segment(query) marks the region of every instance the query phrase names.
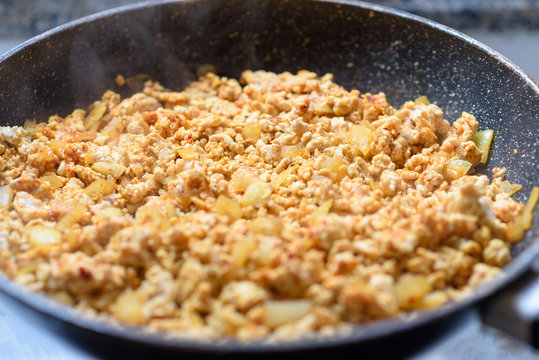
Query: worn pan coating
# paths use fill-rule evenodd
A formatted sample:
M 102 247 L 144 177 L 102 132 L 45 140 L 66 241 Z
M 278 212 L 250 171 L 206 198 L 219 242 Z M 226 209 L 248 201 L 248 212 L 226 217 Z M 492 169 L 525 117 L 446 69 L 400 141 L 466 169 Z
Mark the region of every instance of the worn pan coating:
M 337 82 L 347 87 L 372 92 L 385 91 L 390 103 L 397 105 L 423 94 L 442 107 L 449 121 L 455 120 L 463 110 L 470 112 L 478 118 L 482 128 L 494 129 L 496 133 L 489 164 L 478 170 L 487 174 L 494 165 L 508 167 L 508 180 L 524 185 L 519 200 L 524 200 L 534 184 L 539 184 L 539 164 L 537 157 L 539 126 L 539 86 L 507 59 L 472 39 L 441 25 L 406 13 L 367 3 L 347 1 L 200 0 L 196 1 L 156 1 L 131 5 L 84 18 L 65 25 L 32 39 L 0 58 L 0 125 L 17 125 L 29 118 L 44 120 L 51 114 L 67 115 L 74 107 L 85 107 L 107 89 L 115 88 L 114 79 L 117 74 L 128 76 L 147 73 L 171 89 L 179 89 L 195 78 L 196 69 L 203 63 L 213 64 L 221 75 L 237 76 L 245 69 L 264 69 L 278 72 L 307 69 L 320 73 L 333 72 Z M 388 319 L 356 326 L 352 332 L 325 339 L 307 338 L 299 342 L 283 344 L 219 342 L 210 343 L 172 339 L 157 335 L 149 335 L 132 328 L 112 325 L 107 321 L 85 317 L 70 308 L 28 291 L 0 276 L 0 290 L 30 307 L 61 321 L 92 332 L 158 347 L 211 352 L 252 351 L 283 351 L 359 343 L 392 335 L 443 319 L 488 297 L 523 273 L 539 251 L 539 222 L 537 214 L 533 227 L 513 250 L 514 260 L 504 268 L 504 274 L 463 301 L 421 313 L 408 319 Z M 519 154 L 512 157 L 514 148 Z

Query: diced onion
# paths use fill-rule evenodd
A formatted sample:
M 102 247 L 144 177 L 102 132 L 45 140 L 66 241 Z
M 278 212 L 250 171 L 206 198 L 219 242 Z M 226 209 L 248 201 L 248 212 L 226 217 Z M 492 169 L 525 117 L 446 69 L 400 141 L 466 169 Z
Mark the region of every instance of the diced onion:
M 37 155 L 35 159 L 36 162 L 43 163 L 51 162 L 55 160 L 54 152 L 49 149 L 45 148 L 43 148 L 37 152 Z
M 368 184 L 371 190 L 374 191 L 378 189 L 379 185 L 380 184 L 373 179 L 374 178 L 369 178 Z
M 240 193 L 245 192 L 249 185 L 251 185 L 253 182 L 260 181 L 257 177 L 245 175 L 247 176 L 241 175 L 242 176 L 233 175 L 230 182 L 229 183 L 229 189 L 234 192 L 236 193 Z
M 104 175 L 111 175 L 115 178 L 119 178 L 124 172 L 126 169 L 126 167 L 120 164 L 118 164 L 107 162 L 97 162 L 92 165 L 92 169 Z
M 113 192 L 115 188 L 115 183 L 100 178 L 96 180 L 90 184 L 84 189 L 84 193 L 95 201 L 99 200 L 100 198 L 109 194 Z
M 298 166 L 290 165 L 289 167 L 280 173 L 273 177 L 271 185 L 272 185 L 273 189 L 277 189 L 286 181 L 288 177 L 298 169 Z
M 372 130 L 366 126 L 360 125 L 352 125 L 348 132 L 348 138 L 356 155 L 360 155 L 364 157 L 368 156 L 370 152 L 370 146 L 372 139 Z
M 511 184 L 509 181 L 505 180 L 506 181 L 502 181 L 500 185 L 500 189 L 509 196 L 511 196 L 518 192 L 522 189 L 522 185 L 518 184 Z
M 422 105 L 430 105 L 430 101 L 429 100 L 426 96 L 422 95 L 422 96 L 417 97 L 414 101 L 415 104 Z
M 431 308 L 437 307 L 446 302 L 449 300 L 449 296 L 445 293 L 441 291 L 436 291 L 429 293 L 424 296 L 421 302 L 422 307 Z
M 66 142 L 54 139 L 51 139 L 50 142 L 50 147 L 54 152 L 58 152 L 59 150 L 63 150 L 67 148 L 68 144 Z
M 141 323 L 144 317 L 143 309 L 145 302 L 144 296 L 138 292 L 131 290 L 126 290 L 117 298 L 115 303 L 111 307 L 112 314 L 119 320 L 128 324 L 135 325 Z
M 432 289 L 432 288 L 426 277 L 421 275 L 405 274 L 400 277 L 395 286 L 394 292 L 401 309 L 413 309 L 421 307 L 421 301 L 425 295 L 429 293 Z
M 522 218 L 523 220 L 523 225 L 525 229 L 526 230 L 530 228 L 532 224 L 533 216 L 533 211 L 538 201 L 539 197 L 539 187 L 534 187 L 531 192 L 525 207 Z
M 75 306 L 75 301 L 70 294 L 65 291 L 60 291 L 53 296 L 55 300 L 65 304 L 73 306 L 74 304 Z
M 333 200 L 331 199 L 322 203 L 311 215 L 309 219 L 311 224 L 314 225 L 318 223 L 324 219 L 328 214 L 333 204 Z
M 539 198 L 539 187 L 534 187 L 525 206 L 522 216 L 517 219 L 509 228 L 506 235 L 508 242 L 516 242 L 521 240 L 523 236 L 525 231 L 531 227 L 533 218 L 533 210 L 536 205 Z
M 320 163 L 321 168 L 329 171 L 331 178 L 338 181 L 342 179 L 347 173 L 347 163 L 343 158 L 339 157 L 325 157 Z
M 37 262 L 32 262 L 18 268 L 15 273 L 15 276 L 16 278 L 22 276 L 27 275 L 25 274 L 35 273 L 39 265 L 39 263 Z
M 184 209 L 187 209 L 191 203 L 192 202 L 191 197 L 184 194 L 182 194 L 172 190 L 173 191 L 169 191 L 169 194 L 171 194 L 171 197 L 178 201 L 179 205 Z
M 154 227 L 157 223 L 159 231 L 164 231 L 168 230 L 171 226 L 170 222 L 168 218 L 167 213 L 162 212 L 162 210 L 157 206 L 152 206 L 150 212 L 150 214 Z
M 257 218 L 251 221 L 249 225 L 250 228 L 254 233 L 267 235 L 271 235 L 275 236 L 280 234 L 283 228 L 283 224 L 279 218 L 273 217 L 264 217 L 260 218 Z
M 249 241 L 242 240 L 234 244 L 232 250 L 232 260 L 235 267 L 239 268 L 243 267 L 246 263 L 248 259 L 249 255 L 256 247 L 256 246 L 253 242 Z
M 126 81 L 125 77 L 123 75 L 119 74 L 118 74 L 115 79 L 115 83 L 119 86 L 121 86 L 125 85 Z
M 493 130 L 486 130 L 478 132 L 474 135 L 474 141 L 477 146 L 482 152 L 481 163 L 486 163 L 488 158 L 489 151 L 494 132 Z
M 240 201 L 241 205 L 248 206 L 256 206 L 262 203 L 271 195 L 272 191 L 271 185 L 267 183 L 261 181 L 257 181 L 250 184 L 245 191 Z
M 42 246 L 50 245 L 60 243 L 61 239 L 61 234 L 58 230 L 41 225 L 35 225 L 25 230 L 25 235 L 27 239 L 32 245 L 37 247 Z
M 0 186 L 0 207 L 8 207 L 11 205 L 13 197 L 13 191 L 9 185 L 4 185 L 6 186 Z
M 264 314 L 263 321 L 266 326 L 273 328 L 299 320 L 309 312 L 311 305 L 309 301 L 305 300 L 281 300 L 277 301 L 266 301 L 264 304 Z
M 97 212 L 95 216 L 98 218 L 102 219 L 107 218 L 112 218 L 121 217 L 123 214 L 121 210 L 121 209 L 114 207 L 107 207 Z
M 27 132 L 27 133 L 31 131 L 35 128 L 36 124 L 36 120 L 25 120 L 24 125 L 23 123 L 23 127 Z
M 445 168 L 445 174 L 448 179 L 454 180 L 466 175 L 472 166 L 470 162 L 460 159 L 451 159 Z
M 256 122 L 249 122 L 244 125 L 242 131 L 242 135 L 245 141 L 252 143 L 254 143 L 260 138 L 261 132 L 261 128 L 260 123 Z
M 178 178 L 177 174 L 173 174 L 173 175 L 168 176 L 162 179 L 161 181 L 164 185 L 168 185 L 174 181 L 176 181 Z
M 55 190 L 65 185 L 67 181 L 67 179 L 63 177 L 59 177 L 59 176 L 55 174 L 50 174 L 52 175 L 47 175 L 40 178 L 40 180 L 47 182 L 51 190 Z
M 281 152 L 282 156 L 282 158 L 293 158 L 299 156 L 303 155 L 302 154 L 303 147 L 299 145 L 295 145 L 291 146 L 285 146 L 283 147 Z
M 217 199 L 215 206 L 215 210 L 217 214 L 221 215 L 225 215 L 229 216 L 233 220 L 235 220 L 242 217 L 242 211 L 240 206 L 235 200 L 231 199 L 224 195 L 220 195 Z
M 47 124 L 45 123 L 38 123 L 37 124 L 35 120 L 26 120 L 23 126 L 23 127 L 26 131 L 27 135 L 35 138 L 41 135 L 41 134 L 43 130 Z
M 72 205 L 69 210 L 57 223 L 55 227 L 58 231 L 62 231 L 67 229 L 78 222 L 85 217 L 86 211 L 86 207 L 78 203 Z
M 192 146 L 190 145 L 186 145 L 181 148 L 177 151 L 182 159 L 187 161 L 191 160 L 195 160 L 198 159 L 198 153 L 196 149 Z
M 107 109 L 106 105 L 104 103 L 100 102 L 96 102 L 93 108 L 92 109 L 85 118 L 84 121 L 84 128 L 87 130 L 95 130 L 99 127 L 99 123 L 101 119 L 105 113 Z
M 165 201 L 164 203 L 164 207 L 166 211 L 166 214 L 169 219 L 177 218 L 178 216 L 178 212 L 173 201 L 169 199 L 170 200 Z

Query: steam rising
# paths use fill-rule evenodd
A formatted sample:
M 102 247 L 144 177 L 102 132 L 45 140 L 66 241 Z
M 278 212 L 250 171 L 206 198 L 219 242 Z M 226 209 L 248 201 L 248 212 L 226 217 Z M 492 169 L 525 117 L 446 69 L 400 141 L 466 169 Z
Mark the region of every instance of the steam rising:
M 108 88 L 116 88 L 113 80 L 118 73 L 127 77 L 142 74 L 147 74 L 167 87 L 173 89 L 181 89 L 197 77 L 197 69 L 204 64 L 212 65 L 218 73 L 230 76 L 238 76 L 245 69 L 264 69 L 264 58 L 269 59 L 268 54 L 258 54 L 256 44 L 260 44 L 267 26 L 265 16 L 258 17 L 256 23 L 244 19 L 254 13 L 264 14 L 261 2 L 236 2 L 233 12 L 220 1 L 202 1 L 189 4 L 184 12 L 172 13 L 167 5 L 150 6 L 134 10 L 131 16 L 112 16 L 102 21 L 104 32 L 99 29 L 101 24 L 89 26 L 89 30 L 83 29 L 77 32 L 69 52 L 68 70 L 72 95 L 77 106 L 85 107 L 94 99 L 98 97 Z

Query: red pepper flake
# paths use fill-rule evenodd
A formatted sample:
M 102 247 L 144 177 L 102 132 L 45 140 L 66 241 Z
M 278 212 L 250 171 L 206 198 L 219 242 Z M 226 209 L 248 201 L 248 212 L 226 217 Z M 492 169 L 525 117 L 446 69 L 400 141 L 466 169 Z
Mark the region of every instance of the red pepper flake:
M 92 272 L 88 269 L 84 267 L 80 266 L 82 267 L 79 267 L 79 273 L 82 278 L 87 279 L 91 279 L 92 277 Z

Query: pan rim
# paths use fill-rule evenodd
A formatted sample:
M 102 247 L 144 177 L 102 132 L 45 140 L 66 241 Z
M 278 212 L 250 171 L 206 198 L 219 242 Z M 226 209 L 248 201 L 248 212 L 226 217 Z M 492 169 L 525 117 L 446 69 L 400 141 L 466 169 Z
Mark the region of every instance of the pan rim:
M 352 325 L 351 331 L 344 334 L 330 337 L 300 338 L 292 342 L 280 342 L 271 343 L 263 341 L 242 342 L 234 340 L 219 342 L 212 340 L 197 341 L 181 338 L 167 338 L 161 333 L 149 333 L 134 327 L 119 325 L 102 317 L 89 317 L 72 307 L 57 302 L 40 293 L 34 292 L 0 274 L 0 291 L 28 307 L 34 310 L 57 319 L 63 322 L 88 331 L 150 346 L 179 350 L 212 353 L 226 353 L 283 352 L 329 348 L 349 344 L 365 342 L 397 334 L 429 324 L 435 321 L 444 319 L 463 310 L 493 294 L 526 271 L 530 264 L 539 253 L 539 239 L 535 238 L 531 245 L 503 268 L 502 274 L 493 281 L 478 288 L 474 293 L 459 301 L 431 310 L 422 311 L 408 321 L 393 317 L 364 324 Z M 406 20 L 420 23 L 434 29 L 447 34 L 479 49 L 513 72 L 529 86 L 533 92 L 539 96 L 539 84 L 528 75 L 518 66 L 496 51 L 474 39 L 456 30 L 428 19 L 399 10 L 362 1 L 340 0 L 305 0 L 305 2 L 327 3 L 357 7 Z M 11 57 L 33 44 L 46 40 L 57 34 L 100 19 L 149 7 L 158 7 L 170 4 L 191 3 L 198 0 L 158 0 L 135 3 L 99 12 L 61 25 L 34 37 L 17 46 L 0 57 L 0 65 Z

